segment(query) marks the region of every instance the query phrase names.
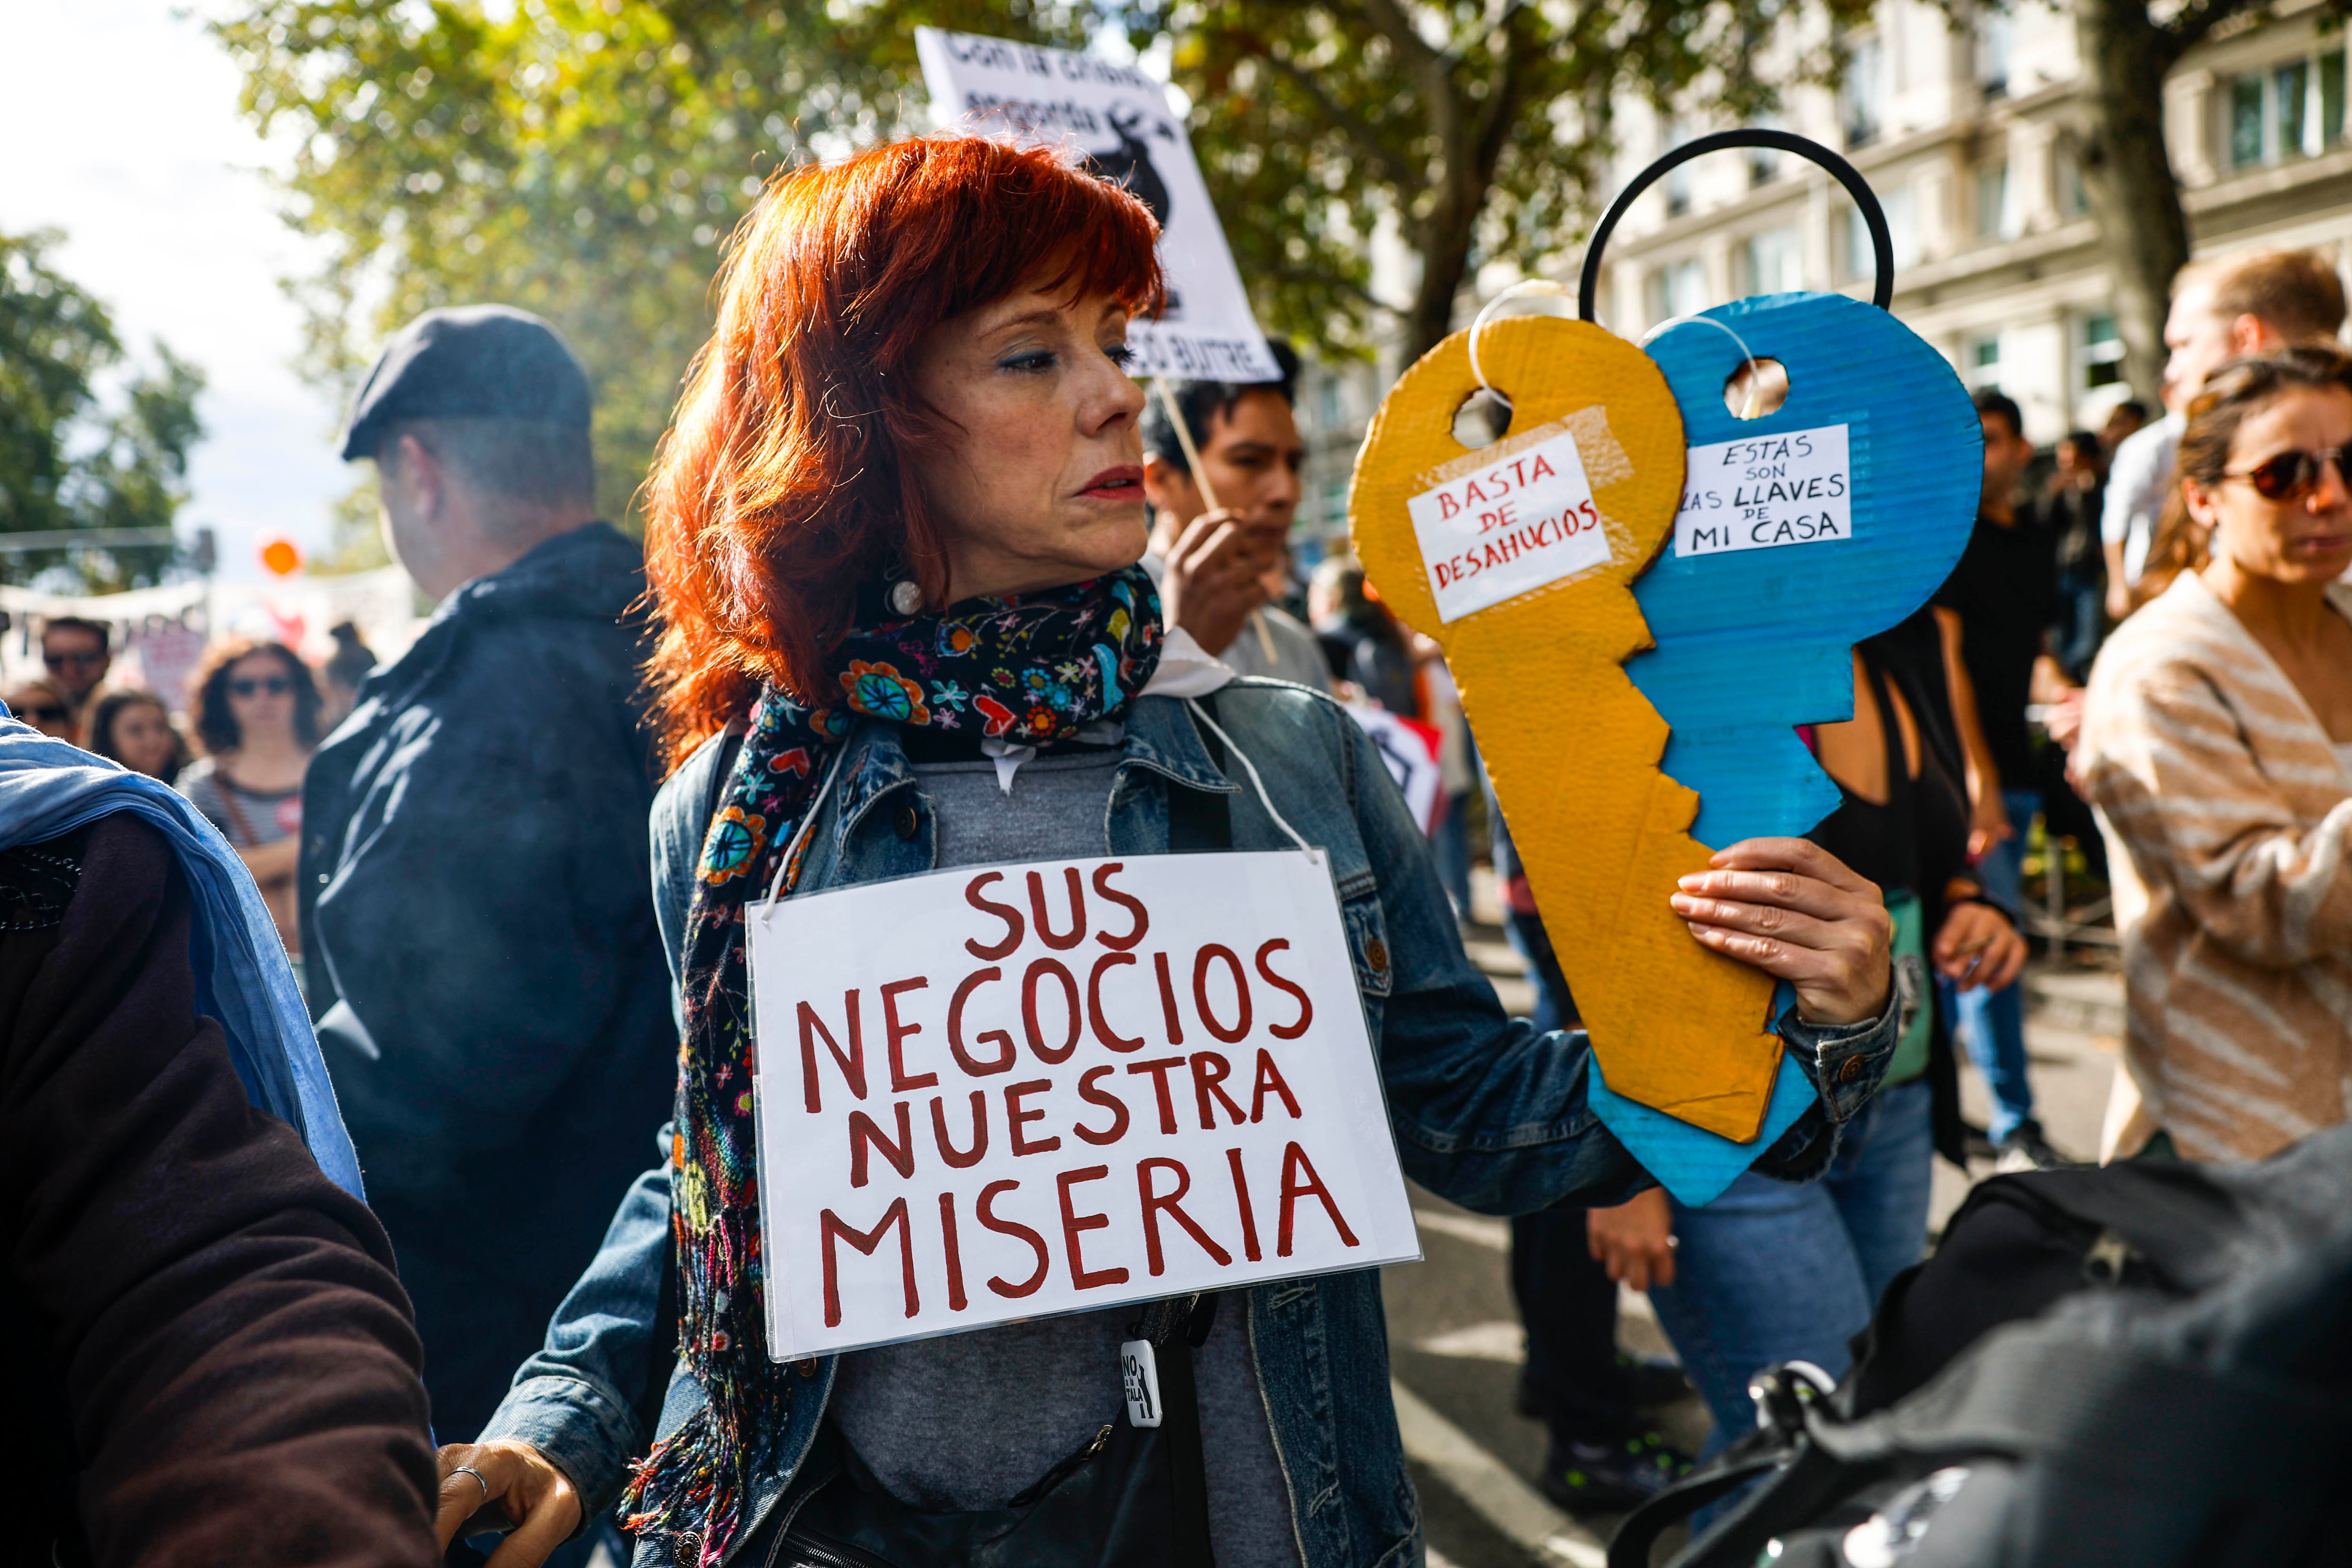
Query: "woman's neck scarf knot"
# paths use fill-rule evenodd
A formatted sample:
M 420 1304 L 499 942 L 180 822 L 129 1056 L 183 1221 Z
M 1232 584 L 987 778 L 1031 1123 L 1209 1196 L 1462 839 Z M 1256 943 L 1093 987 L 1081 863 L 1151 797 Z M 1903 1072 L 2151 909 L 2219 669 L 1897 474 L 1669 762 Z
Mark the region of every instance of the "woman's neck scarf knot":
M 1159 600 L 1150 576 L 1137 565 L 1105 577 L 1013 600 L 969 599 L 940 614 L 864 621 L 827 662 L 839 698 L 812 709 L 772 686 L 763 691 L 707 834 L 687 922 L 681 988 L 685 1017 L 671 1163 L 673 1231 L 681 1291 L 679 1352 L 707 1394 L 707 1405 L 640 1463 L 620 1505 L 629 1529 L 698 1534 L 699 1562 L 715 1563 L 740 1529 L 752 1482 L 783 1422 L 794 1380 L 767 1352 L 751 1073 L 752 1045 L 742 927 L 745 909 L 777 882 L 778 859 L 794 845 L 840 747 L 862 717 L 1028 745 L 1045 745 L 1120 711 L 1153 675 L 1162 637 Z M 804 847 L 783 871 L 782 890 L 797 886 Z

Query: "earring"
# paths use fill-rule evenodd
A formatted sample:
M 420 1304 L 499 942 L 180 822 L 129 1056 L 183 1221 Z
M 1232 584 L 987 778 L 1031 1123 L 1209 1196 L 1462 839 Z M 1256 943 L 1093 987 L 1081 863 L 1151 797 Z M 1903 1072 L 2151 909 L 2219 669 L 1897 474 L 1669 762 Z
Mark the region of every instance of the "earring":
M 901 580 L 894 584 L 889 592 L 888 600 L 894 612 L 902 616 L 913 616 L 922 606 L 922 592 L 919 584 L 911 580 Z

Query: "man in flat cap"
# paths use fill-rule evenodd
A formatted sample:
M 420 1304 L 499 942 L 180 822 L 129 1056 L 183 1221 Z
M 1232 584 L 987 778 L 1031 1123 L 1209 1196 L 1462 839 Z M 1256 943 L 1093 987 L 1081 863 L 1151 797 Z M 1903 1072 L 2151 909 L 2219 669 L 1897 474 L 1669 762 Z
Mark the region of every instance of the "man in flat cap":
M 354 710 L 315 755 L 305 782 L 299 917 L 320 1038 L 369 1184 L 416 1309 L 437 1436 L 464 1441 L 479 1429 L 583 1268 L 670 1107 L 676 1042 L 663 955 L 650 898 L 646 822 L 655 780 L 639 697 L 641 548 L 595 516 L 586 378 L 546 322 L 502 306 L 428 311 L 394 337 L 352 405 L 342 457 L 375 461 L 388 545 L 437 612 L 405 657 L 368 675 Z

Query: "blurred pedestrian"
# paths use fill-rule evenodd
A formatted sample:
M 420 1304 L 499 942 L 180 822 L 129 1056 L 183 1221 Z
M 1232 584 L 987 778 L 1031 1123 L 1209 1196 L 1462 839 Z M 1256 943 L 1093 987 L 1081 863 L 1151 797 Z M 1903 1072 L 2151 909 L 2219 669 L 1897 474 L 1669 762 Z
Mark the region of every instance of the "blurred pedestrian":
M 436 1561 L 428 1527 L 434 1479 L 415 1332 L 383 1229 L 362 1201 L 358 1171 L 278 940 L 243 868 L 171 789 L 11 722 L 0 722 L 0 1215 L 1 1411 L 10 1429 L 8 1563 L 128 1568 L 132 1563 L 317 1563 L 424 1568 Z
M 43 663 L 50 680 L 68 706 L 74 738 L 79 738 L 81 725 L 94 695 L 110 669 L 110 632 L 104 624 L 79 616 L 60 616 L 44 620 L 41 637 Z
M 2018 484 L 2032 453 L 2015 402 L 1988 388 L 1975 395 L 1983 437 L 1983 473 L 1978 521 L 1964 555 L 1933 599 L 1939 623 L 1957 630 L 1959 659 L 1951 684 L 1951 705 L 1968 758 L 1972 825 L 1970 847 L 1988 897 L 2014 916 L 2022 910 L 2022 853 L 2041 800 L 2028 706 L 2063 701 L 2074 689 L 2047 650 L 2051 630 L 2058 616 L 2056 540 L 2032 508 L 2019 505 Z M 2029 1169 L 2061 1163 L 2042 1136 L 2028 1072 L 2021 997 L 2012 985 L 1958 987 L 1941 978 L 1937 982 L 1971 1058 L 1985 1077 L 1992 1101 L 1990 1135 L 2007 1167 Z
M 75 710 L 69 700 L 54 681 L 37 678 L 20 681 L 9 689 L 5 700 L 11 713 L 43 734 L 71 742 L 76 738 Z
M 2173 1152 L 2198 1160 L 2258 1160 L 2352 1113 L 2352 591 L 2336 581 L 2352 563 L 2352 357 L 2332 345 L 2306 345 L 2228 362 L 2209 376 L 2189 406 L 2178 454 L 2181 503 L 2207 531 L 2188 568 L 2112 636 L 2093 673 L 2075 764 L 2123 853 L 2110 856 L 2125 944 L 2126 1091 L 2111 1109 L 2106 1153 Z
M 251 872 L 290 956 L 302 956 L 295 887 L 302 822 L 304 774 L 317 742 L 320 697 L 309 668 L 291 649 L 278 642 L 236 638 L 215 644 L 207 653 L 190 681 L 197 737 L 206 754 L 189 765 L 176 781 L 177 787 L 225 836 Z
M 2137 398 L 2128 398 L 2114 405 L 2098 433 L 2103 455 L 2101 471 L 2103 481 L 2116 451 L 2124 441 L 2147 426 L 2148 417 L 2147 406 Z
M 2055 656 L 2069 682 L 2078 683 L 2085 678 L 2101 639 L 2105 624 L 2105 566 L 2100 529 L 2104 494 L 2099 438 L 2087 430 L 2075 430 L 2061 439 L 2055 449 L 2055 464 L 2043 501 L 2043 515 L 2055 538 L 2058 603 Z
M 1298 359 L 1287 343 L 1271 340 L 1267 346 L 1285 374 L 1275 383 L 1181 382 L 1171 389 L 1218 505 L 1212 510 L 1163 400 L 1154 397 L 1145 411 L 1142 484 L 1154 518 L 1145 564 L 1160 586 L 1166 624 L 1184 628 L 1205 649 L 1242 675 L 1284 679 L 1328 691 L 1328 669 L 1313 633 L 1272 600 L 1287 572 L 1287 534 L 1299 502 L 1305 450 L 1292 409 Z
M 106 693 L 93 709 L 89 719 L 87 749 L 136 772 L 172 784 L 188 761 L 188 749 L 162 698 L 144 689 L 121 689 Z
M 1391 712 L 1412 718 L 1421 718 L 1415 656 L 1406 633 L 1370 588 L 1362 567 L 1349 556 L 1333 556 L 1319 563 L 1309 584 L 1309 605 L 1315 633 L 1322 642 L 1328 667 L 1336 679 L 1350 683 L 1363 697 Z
M 2295 342 L 2333 339 L 2347 315 L 2345 292 L 2331 260 L 2308 250 L 2272 250 L 2191 264 L 2177 276 L 2164 335 L 2169 353 L 2162 377 L 2167 416 L 2114 448 L 2102 522 L 2109 617 L 2119 622 L 2132 610 L 2131 598 L 2172 488 L 2174 453 L 2185 423 L 2185 409 L 2210 373 L 2230 357 Z
M 320 726 L 322 733 L 331 733 L 356 706 L 360 687 L 378 662 L 375 653 L 364 643 L 355 623 L 346 620 L 331 626 L 330 635 L 337 647 L 320 670 L 322 702 Z
M 374 461 L 391 552 L 438 610 L 404 657 L 369 677 L 360 703 L 316 755 L 305 789 L 301 922 L 322 1047 L 418 1314 L 437 1435 L 459 1441 L 477 1432 L 584 1265 L 672 1100 L 677 1038 L 650 890 L 646 826 L 654 777 L 639 699 L 641 549 L 595 515 L 589 387 L 575 361 L 544 321 L 502 306 L 429 311 L 393 336 L 353 404 L 341 456 Z

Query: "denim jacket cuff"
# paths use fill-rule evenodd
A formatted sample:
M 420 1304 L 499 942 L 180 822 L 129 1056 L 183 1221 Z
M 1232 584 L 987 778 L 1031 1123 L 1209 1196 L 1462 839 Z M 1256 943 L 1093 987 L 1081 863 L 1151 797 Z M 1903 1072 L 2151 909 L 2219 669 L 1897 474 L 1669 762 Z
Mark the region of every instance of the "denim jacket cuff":
M 1886 1002 L 1876 1018 L 1845 1026 L 1816 1026 L 1801 1021 L 1793 1004 L 1781 1014 L 1776 1026 L 1785 1045 L 1797 1056 L 1815 1082 L 1823 1110 L 1832 1123 L 1843 1124 L 1858 1112 L 1878 1089 L 1900 1036 L 1900 999 L 1897 988 L 1890 984 Z
M 625 1486 L 635 1436 L 633 1415 L 614 1404 L 593 1383 L 552 1374 L 526 1378 L 510 1390 L 476 1441 L 509 1440 L 530 1445 L 566 1474 L 582 1498 L 584 1522 L 612 1509 Z

